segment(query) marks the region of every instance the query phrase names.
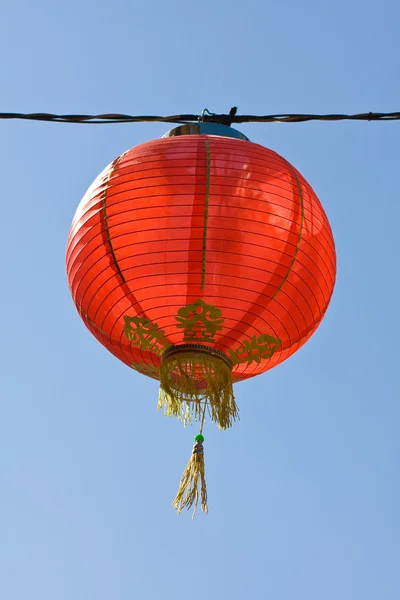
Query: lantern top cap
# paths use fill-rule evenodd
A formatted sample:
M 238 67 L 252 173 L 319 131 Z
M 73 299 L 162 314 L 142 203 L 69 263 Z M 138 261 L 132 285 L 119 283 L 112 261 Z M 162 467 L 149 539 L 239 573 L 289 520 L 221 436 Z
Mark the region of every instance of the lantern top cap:
M 201 122 L 197 123 L 188 123 L 174 128 L 165 133 L 162 137 L 165 138 L 186 135 L 213 135 L 234 138 L 249 141 L 249 138 L 236 129 L 219 123 L 209 122 Z

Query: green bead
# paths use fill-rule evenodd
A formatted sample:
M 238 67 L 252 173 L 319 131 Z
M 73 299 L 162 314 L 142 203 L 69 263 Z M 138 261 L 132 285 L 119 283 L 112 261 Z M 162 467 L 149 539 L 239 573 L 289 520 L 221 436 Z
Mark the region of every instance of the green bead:
M 204 436 L 201 434 L 199 434 L 195 436 L 194 440 L 197 442 L 202 442 L 200 443 L 204 442 Z

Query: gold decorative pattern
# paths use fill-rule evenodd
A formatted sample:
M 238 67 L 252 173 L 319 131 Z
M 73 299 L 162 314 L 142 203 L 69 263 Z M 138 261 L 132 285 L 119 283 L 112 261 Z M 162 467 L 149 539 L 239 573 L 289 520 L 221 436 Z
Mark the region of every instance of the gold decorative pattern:
M 259 364 L 262 359 L 270 359 L 282 343 L 282 341 L 267 334 L 263 334 L 257 337 L 255 334 L 250 340 L 245 340 L 241 346 L 235 350 L 229 350 L 230 357 L 234 366 L 238 364 L 242 364 L 247 363 L 248 366 L 255 362 Z
M 150 364 L 146 364 L 133 362 L 131 365 L 132 368 L 141 374 L 145 375 L 151 378 L 156 379 L 158 380 L 160 375 L 160 369 L 155 366 Z
M 166 338 L 164 330 L 160 330 L 158 324 L 152 323 L 146 318 L 125 316 L 124 319 L 124 333 L 127 338 L 134 346 L 138 346 L 142 349 L 160 355 L 170 344 Z
M 183 329 L 184 337 L 184 342 L 206 342 L 211 343 L 215 341 L 214 339 L 216 332 L 222 330 L 222 324 L 224 320 L 221 316 L 221 310 L 211 305 L 206 303 L 203 300 L 199 299 L 193 303 L 179 309 L 178 312 L 179 317 L 175 317 L 178 322 L 177 327 Z

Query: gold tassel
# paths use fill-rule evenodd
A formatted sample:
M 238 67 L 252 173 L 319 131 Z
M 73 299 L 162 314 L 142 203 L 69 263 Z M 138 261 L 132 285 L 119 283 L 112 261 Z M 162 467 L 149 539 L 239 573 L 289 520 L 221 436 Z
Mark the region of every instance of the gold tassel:
M 162 360 L 160 371 L 160 392 L 158 404 L 158 409 L 164 408 L 164 415 L 173 416 L 183 421 L 184 425 L 193 421 L 200 421 L 202 413 L 202 403 L 206 404 L 209 417 L 218 424 L 220 429 L 226 429 L 232 426 L 233 422 L 239 419 L 238 411 L 233 392 L 231 367 L 228 362 L 208 349 L 192 350 L 181 350 L 177 347 L 176 351 L 168 354 Z
M 192 517 L 194 519 L 199 501 L 201 502 L 201 508 L 203 512 L 208 513 L 207 498 L 207 493 L 205 477 L 205 468 L 203 442 L 204 438 L 201 433 L 195 437 L 195 444 L 193 447 L 192 455 L 181 478 L 178 492 L 173 502 L 172 506 L 177 510 L 178 514 L 185 508 L 189 510 L 194 504 L 194 511 Z

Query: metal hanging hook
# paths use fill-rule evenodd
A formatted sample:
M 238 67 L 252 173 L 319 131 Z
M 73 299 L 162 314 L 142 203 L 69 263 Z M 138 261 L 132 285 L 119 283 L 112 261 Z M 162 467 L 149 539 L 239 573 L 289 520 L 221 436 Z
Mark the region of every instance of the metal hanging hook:
M 211 112 L 206 108 L 202 111 L 201 115 L 198 120 L 202 124 L 205 120 L 205 116 L 212 117 L 206 121 L 213 122 L 223 124 L 229 126 L 232 124 L 233 118 L 237 112 L 237 107 L 232 107 L 227 115 L 220 115 L 216 113 Z
M 216 113 L 214 113 L 210 112 L 206 107 L 202 112 L 200 117 L 199 118 L 199 122 L 204 122 L 204 118 L 206 114 L 209 116 L 215 116 Z

